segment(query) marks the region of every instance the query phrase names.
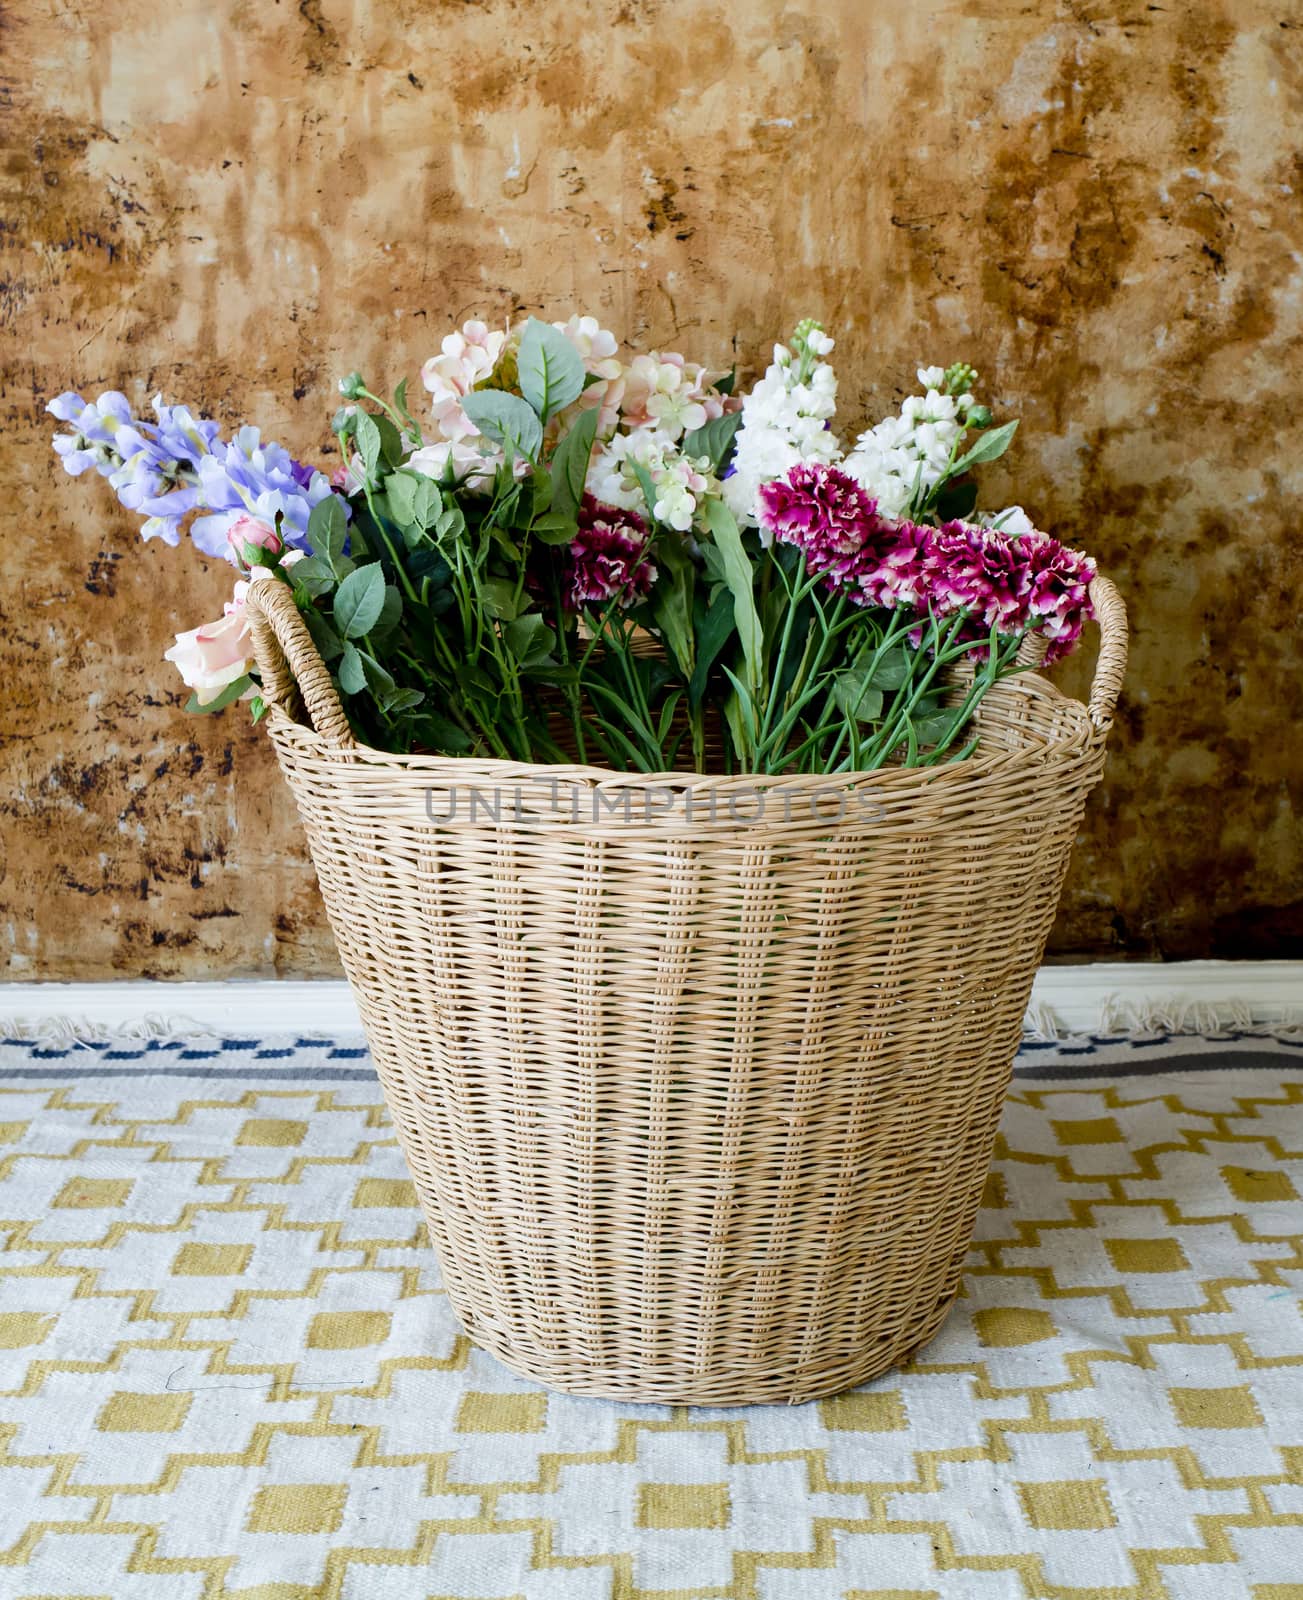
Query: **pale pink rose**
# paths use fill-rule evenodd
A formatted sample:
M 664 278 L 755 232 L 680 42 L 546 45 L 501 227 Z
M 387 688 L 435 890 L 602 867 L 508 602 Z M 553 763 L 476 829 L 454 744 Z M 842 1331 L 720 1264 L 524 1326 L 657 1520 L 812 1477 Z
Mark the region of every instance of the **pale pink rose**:
M 450 470 L 455 477 L 464 479 L 467 490 L 482 492 L 492 488 L 497 467 L 503 459 L 502 452 L 485 443 L 481 450 L 456 439 L 425 445 L 411 454 L 405 465 L 411 470 L 441 482 Z M 517 462 L 517 471 L 522 465 L 528 470 L 528 463 Z
M 194 690 L 199 705 L 206 705 L 217 699 L 223 690 L 248 672 L 253 648 L 245 612 L 249 583 L 242 580 L 235 584 L 232 600 L 225 605 L 223 618 L 176 636 L 176 644 L 163 655 L 176 666 L 185 684 Z M 242 698 L 247 698 L 256 691 L 251 687 Z
M 334 466 L 329 475 L 330 484 L 347 498 L 360 492 L 366 480 L 366 472 L 360 454 L 354 452 L 347 460 Z
M 245 545 L 267 549 L 274 554 L 279 553 L 283 547 L 282 540 L 272 527 L 246 514 L 242 514 L 229 527 L 227 536 L 230 546 L 237 556 L 242 557 Z

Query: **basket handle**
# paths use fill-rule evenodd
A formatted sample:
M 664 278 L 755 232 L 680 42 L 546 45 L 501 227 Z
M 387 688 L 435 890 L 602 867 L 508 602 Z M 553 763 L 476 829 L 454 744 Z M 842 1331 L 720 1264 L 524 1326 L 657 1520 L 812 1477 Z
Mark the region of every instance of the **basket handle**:
M 1089 586 L 1090 597 L 1100 631 L 1100 643 L 1095 672 L 1088 700 L 1088 713 L 1092 726 L 1102 734 L 1110 727 L 1126 669 L 1128 652 L 1128 625 L 1125 605 L 1119 592 L 1111 580 L 1097 575 Z
M 314 730 L 333 748 L 351 749 L 357 745 L 328 671 L 299 612 L 290 587 L 271 577 L 252 582 L 246 600 L 246 611 L 256 660 L 262 681 L 262 698 L 295 720 L 300 696 Z

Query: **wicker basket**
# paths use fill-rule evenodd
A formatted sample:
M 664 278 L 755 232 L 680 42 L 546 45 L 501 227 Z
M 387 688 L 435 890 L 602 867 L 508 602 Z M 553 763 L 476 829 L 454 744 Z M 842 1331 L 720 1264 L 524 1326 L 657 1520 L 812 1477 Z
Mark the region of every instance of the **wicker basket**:
M 980 749 L 965 763 L 831 779 L 639 774 L 387 754 L 357 744 L 286 586 L 256 584 L 248 602 L 274 746 L 303 818 L 325 902 L 454 1307 L 472 1339 L 516 1371 L 562 1390 L 641 1401 L 729 1404 L 805 1401 L 864 1381 L 905 1359 L 936 1332 L 958 1290 L 1023 1016 L 1088 793 L 1097 781 L 1126 655 L 1125 609 L 1111 583 L 1091 586 L 1103 641 L 1088 708 L 1031 672 L 1001 682 L 979 707 Z

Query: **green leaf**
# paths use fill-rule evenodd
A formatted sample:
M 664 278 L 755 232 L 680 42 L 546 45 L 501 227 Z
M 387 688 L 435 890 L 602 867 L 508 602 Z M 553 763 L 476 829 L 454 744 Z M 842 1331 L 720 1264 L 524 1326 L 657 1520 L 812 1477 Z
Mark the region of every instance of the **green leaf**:
M 572 542 L 578 531 L 576 517 L 555 512 L 550 512 L 532 522 L 531 531 L 536 539 L 543 544 L 551 546 L 560 546 Z
M 240 698 L 252 683 L 251 677 L 246 674 L 224 687 L 214 699 L 202 705 L 195 694 L 191 695 L 185 706 L 186 711 L 193 714 L 211 714 L 219 711 Z
M 301 614 L 322 660 L 327 663 L 338 658 L 343 651 L 344 646 L 336 631 L 324 614 L 314 608 L 309 608 Z
M 463 398 L 462 409 L 479 430 L 488 438 L 502 445 L 510 457 L 522 457 L 531 462 L 537 461 L 543 440 L 542 425 L 537 414 L 526 401 L 517 396 L 494 390 L 475 391 Z
M 726 666 L 724 670 L 734 687 L 724 702 L 723 714 L 732 739 L 734 750 L 743 770 L 750 770 L 756 741 L 754 708 L 749 695 L 735 675 Z
M 975 507 L 978 493 L 976 482 L 970 481 L 966 483 L 948 483 L 937 497 L 935 509 L 938 520 L 942 522 L 969 518 Z
M 880 717 L 883 706 L 883 692 L 876 688 L 870 688 L 867 676 L 864 672 L 852 669 L 837 676 L 833 683 L 833 698 L 840 710 L 860 721 L 873 721 Z
M 334 588 L 338 580 L 335 572 L 325 558 L 312 555 L 286 569 L 293 587 L 302 589 L 309 598 L 315 598 Z
M 722 553 L 714 544 L 706 543 L 701 546 L 700 553 L 707 572 L 712 582 L 726 585 L 727 581 L 724 562 Z
M 391 714 L 398 714 L 409 710 L 422 703 L 425 697 L 424 693 L 414 689 L 405 688 L 394 690 L 384 703 L 384 709 Z
M 731 594 L 726 587 L 720 587 L 714 593 L 707 607 L 701 597 L 696 608 L 696 640 L 695 647 L 696 661 L 689 689 L 690 704 L 695 707 L 700 704 L 706 690 L 709 671 L 734 629 L 734 614 Z
M 457 664 L 455 670 L 457 680 L 471 698 L 477 693 L 491 695 L 497 693 L 497 686 L 492 678 L 478 663 L 471 661 L 462 661 Z
M 527 322 L 518 353 L 518 377 L 522 394 L 543 422 L 578 398 L 586 386 L 587 376 L 582 360 L 570 339 L 550 325 L 532 317 Z
M 426 548 L 413 552 L 406 560 L 406 570 L 413 581 L 418 583 L 425 579 L 429 579 L 433 588 L 443 589 L 448 586 L 451 576 L 451 568 L 447 560 L 437 549 Z
M 391 674 L 369 653 L 358 651 L 367 684 L 378 701 L 383 705 L 395 690 L 395 684 Z
M 974 465 L 996 459 L 1007 450 L 1019 425 L 1016 419 L 1008 423 L 983 434 L 976 444 L 963 456 L 956 460 L 947 476 L 954 479 Z
M 598 411 L 595 407 L 581 412 L 570 429 L 557 444 L 550 461 L 553 486 L 551 508 L 554 513 L 576 513 L 583 497 L 591 454 L 596 434 Z
M 391 514 L 400 525 L 406 526 L 417 522 L 416 509 L 416 496 L 420 478 L 405 472 L 397 472 L 388 477 L 385 484 L 385 492 Z
M 733 599 L 735 621 L 742 648 L 747 674 L 747 686 L 753 697 L 758 699 L 763 677 L 763 632 L 754 597 L 754 573 L 735 520 L 723 501 L 709 496 L 705 501 L 706 519 L 716 546 L 722 556 L 725 581 Z
M 516 618 L 506 624 L 503 631 L 506 642 L 514 657 L 523 668 L 545 661 L 556 643 L 556 634 L 539 612 L 532 612 Z
M 333 610 L 335 623 L 345 640 L 366 636 L 379 618 L 384 604 L 385 592 L 384 575 L 379 563 L 371 563 L 352 572 L 342 582 L 335 596 Z
M 720 473 L 732 451 L 735 435 L 742 422 L 742 412 L 736 411 L 710 420 L 700 428 L 686 435 L 682 444 L 682 454 L 689 456 L 710 458 L 710 471 L 716 475 Z
M 423 742 L 439 753 L 455 755 L 463 754 L 472 747 L 473 741 L 467 732 L 451 720 L 432 712 L 428 712 L 415 722 L 414 726 L 420 729 Z
M 460 507 L 454 503 L 444 508 L 435 518 L 432 530 L 437 540 L 441 542 L 450 539 L 459 539 L 465 531 L 465 519 Z
M 380 430 L 374 418 L 366 411 L 359 411 L 356 415 L 356 443 L 369 479 L 374 479 L 382 448 L 382 439 Z
M 910 719 L 918 746 L 938 744 L 945 740 L 955 728 L 958 717 L 958 708 L 950 708 L 931 712 L 922 716 L 915 715 Z
M 594 677 L 589 680 L 589 691 L 618 709 L 624 725 L 651 747 L 658 747 L 655 733 L 640 712 L 631 705 L 628 700 L 600 678 Z M 606 718 L 601 717 L 602 725 L 611 733 L 620 733 Z M 637 760 L 640 769 L 647 770 L 645 758 L 640 755 Z
M 332 565 L 342 556 L 350 532 L 345 504 L 339 495 L 332 493 L 317 503 L 310 514 L 306 532 L 314 557 L 325 560 Z
M 902 688 L 911 678 L 919 653 L 898 645 L 884 650 L 866 666 L 868 681 L 873 687 L 883 690 L 896 690 Z
M 487 578 L 480 582 L 478 589 L 479 597 L 488 615 L 500 620 L 511 621 L 517 616 L 517 608 L 514 584 L 506 579 Z
M 389 416 L 377 413 L 371 418 L 379 432 L 381 441 L 381 455 L 391 469 L 397 469 L 403 460 L 404 450 L 401 435 Z
M 488 535 L 508 557 L 513 565 L 519 565 L 522 559 L 521 551 L 505 528 L 494 525 L 488 525 Z
M 400 590 L 395 585 L 386 585 L 380 614 L 369 632 L 376 641 L 391 631 L 401 618 L 403 607 Z
M 718 393 L 728 396 L 733 393 L 736 385 L 737 372 L 736 365 L 729 372 L 714 385 Z
M 338 673 L 339 686 L 346 695 L 360 694 L 366 687 L 366 677 L 361 656 L 356 647 L 350 642 L 345 642 L 343 653 Z
M 656 554 L 661 573 L 652 596 L 652 614 L 667 647 L 684 678 L 691 678 L 695 664 L 695 640 L 693 626 L 695 567 L 684 546 L 676 538 L 664 537 L 659 541 Z

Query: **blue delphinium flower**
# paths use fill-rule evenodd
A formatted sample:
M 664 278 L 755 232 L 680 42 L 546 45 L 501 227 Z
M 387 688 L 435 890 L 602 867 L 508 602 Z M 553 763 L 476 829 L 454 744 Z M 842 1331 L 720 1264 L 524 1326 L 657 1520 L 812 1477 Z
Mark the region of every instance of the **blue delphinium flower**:
M 295 461 L 278 443 L 261 441 L 258 427 L 242 427 L 231 442 L 219 444 L 198 462 L 200 500 L 210 514 L 197 518 L 190 531 L 196 545 L 208 555 L 225 551 L 227 530 L 238 516 L 248 514 L 277 529 L 286 544 L 308 552 L 307 523 L 313 506 L 333 492 L 326 476 Z
M 119 429 L 132 425 L 131 404 L 122 393 L 110 391 L 101 395 L 98 401 L 90 405 L 76 392 L 65 392 L 47 405 L 47 411 L 70 426 L 69 433 L 55 435 L 54 446 L 68 472 L 75 477 L 91 467 L 107 478 L 121 463 L 121 456 L 113 443 Z
M 237 560 L 226 541 L 227 530 L 239 515 L 250 514 L 277 530 L 288 545 L 309 551 L 306 530 L 312 508 L 333 491 L 325 475 L 297 461 L 275 442 L 262 443 L 257 428 L 241 428 L 232 442 L 222 441 L 218 423 L 195 416 L 185 405 L 167 406 L 158 395 L 153 403 L 157 421 L 137 419 L 126 396 L 110 390 L 90 404 L 73 391 L 59 396 L 46 409 L 70 429 L 55 436 L 54 447 L 69 474 L 78 475 L 91 467 L 109 480 L 123 506 L 144 516 L 143 538 L 159 537 L 174 547 L 179 541 L 183 522 L 196 511 L 207 513 L 194 519 L 189 530 L 197 547 L 207 555 Z

